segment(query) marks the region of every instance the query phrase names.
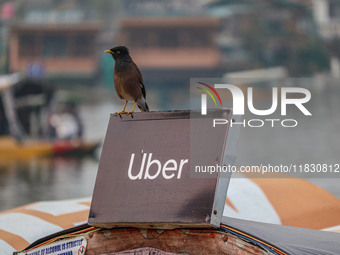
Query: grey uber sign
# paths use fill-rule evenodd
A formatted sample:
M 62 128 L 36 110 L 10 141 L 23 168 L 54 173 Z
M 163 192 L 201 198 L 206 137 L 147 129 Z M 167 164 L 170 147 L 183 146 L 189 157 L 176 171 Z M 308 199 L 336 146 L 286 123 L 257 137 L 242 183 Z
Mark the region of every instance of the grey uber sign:
M 236 136 L 230 135 L 229 125 L 220 125 L 214 128 L 211 124 L 214 118 L 224 118 L 231 119 L 231 111 L 223 109 L 209 110 L 207 116 L 202 116 L 199 111 L 180 111 L 135 113 L 131 116 L 124 115 L 120 116 L 111 115 L 101 155 L 88 221 L 90 225 L 107 228 L 124 227 L 162 228 L 166 229 L 186 227 L 218 227 L 223 213 L 230 174 L 218 173 L 205 175 L 201 173 L 194 173 L 195 165 L 233 164 L 235 160 L 235 144 Z

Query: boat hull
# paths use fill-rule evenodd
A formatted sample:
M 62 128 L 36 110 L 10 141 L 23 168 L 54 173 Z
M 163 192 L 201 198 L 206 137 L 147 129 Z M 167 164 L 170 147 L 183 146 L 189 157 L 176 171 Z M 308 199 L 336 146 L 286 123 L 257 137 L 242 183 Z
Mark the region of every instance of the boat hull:
M 99 146 L 99 142 L 85 142 L 79 139 L 73 140 L 46 141 L 43 140 L 27 141 L 20 142 L 11 137 L 0 137 L 0 158 L 26 158 L 47 156 L 64 155 L 79 155 L 93 153 L 95 149 Z

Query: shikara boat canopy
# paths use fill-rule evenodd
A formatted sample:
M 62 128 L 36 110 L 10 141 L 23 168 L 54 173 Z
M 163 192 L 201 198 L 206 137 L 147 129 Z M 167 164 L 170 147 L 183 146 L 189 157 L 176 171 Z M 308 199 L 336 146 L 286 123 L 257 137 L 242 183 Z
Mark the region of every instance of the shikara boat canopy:
M 88 218 L 91 198 L 56 201 L 37 202 L 9 210 L 0 213 L 0 254 L 8 254 L 23 250 L 27 251 L 42 244 L 56 241 L 62 236 L 70 239 L 79 234 L 87 238 L 87 254 L 135 254 L 131 250 L 137 249 L 161 250 L 161 254 L 186 252 L 190 254 L 303 254 L 333 255 L 339 254 L 340 248 L 340 229 L 339 221 L 340 203 L 338 199 L 324 190 L 304 180 L 292 178 L 285 179 L 281 178 L 274 179 L 266 178 L 232 178 L 229 188 L 221 226 L 217 229 L 206 229 L 144 230 L 129 228 L 100 229 L 91 227 L 86 224 Z M 312 194 L 313 200 L 309 207 L 297 206 L 310 198 Z M 297 192 L 288 192 L 283 196 L 281 191 L 288 188 Z M 273 214 L 268 214 L 269 206 L 273 207 Z M 270 198 L 267 202 L 263 200 L 263 196 Z M 254 203 L 263 205 L 257 208 Z M 258 222 L 265 220 L 272 223 Z M 264 219 L 261 215 L 267 215 Z M 279 224 L 291 225 L 284 226 Z

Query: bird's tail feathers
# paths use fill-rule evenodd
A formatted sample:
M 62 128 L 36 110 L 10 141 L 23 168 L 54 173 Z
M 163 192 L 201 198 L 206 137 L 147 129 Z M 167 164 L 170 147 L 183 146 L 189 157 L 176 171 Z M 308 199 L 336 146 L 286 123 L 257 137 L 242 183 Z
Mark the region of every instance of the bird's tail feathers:
M 139 99 L 137 102 L 137 105 L 141 112 L 149 112 L 149 108 L 144 98 L 143 99 Z

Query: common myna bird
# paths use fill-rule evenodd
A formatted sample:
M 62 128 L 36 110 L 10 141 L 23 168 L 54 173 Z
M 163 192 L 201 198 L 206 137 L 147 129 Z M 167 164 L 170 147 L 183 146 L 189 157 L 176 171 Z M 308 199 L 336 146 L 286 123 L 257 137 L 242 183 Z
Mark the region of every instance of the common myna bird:
M 113 75 L 115 87 L 116 92 L 120 99 L 125 100 L 124 106 L 121 112 L 116 112 L 117 115 L 124 113 L 129 114 L 133 113 L 137 104 L 139 109 L 143 112 L 148 112 L 149 110 L 148 106 L 146 102 L 146 93 L 141 72 L 137 66 L 134 62 L 129 54 L 128 48 L 124 46 L 118 46 L 105 51 L 106 53 L 110 53 L 115 61 L 114 73 Z M 128 101 L 134 101 L 134 105 L 131 111 L 127 112 L 125 110 Z

